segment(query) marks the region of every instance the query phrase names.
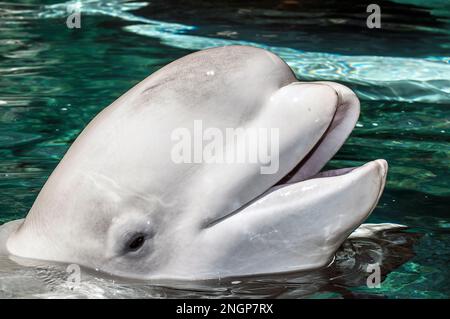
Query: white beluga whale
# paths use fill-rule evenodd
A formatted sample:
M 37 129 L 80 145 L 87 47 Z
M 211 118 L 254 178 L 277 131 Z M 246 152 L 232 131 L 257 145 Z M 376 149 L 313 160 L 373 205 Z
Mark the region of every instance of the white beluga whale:
M 381 195 L 386 181 L 387 163 L 383 160 L 376 160 L 359 167 L 319 172 L 341 147 L 353 129 L 359 116 L 359 100 L 349 88 L 333 82 L 299 82 L 289 67 L 277 56 L 265 50 L 246 46 L 229 46 L 200 51 L 181 58 L 164 67 L 139 83 L 98 114 L 80 134 L 46 182 L 25 219 L 7 223 L 0 228 L 0 250 L 12 256 L 77 264 L 118 276 L 146 279 L 205 279 L 307 270 L 329 265 L 342 242 L 371 214 Z M 195 140 L 197 121 L 205 128 L 213 128 L 217 136 L 231 128 L 252 132 L 276 131 L 276 142 L 263 144 L 265 154 L 271 154 L 270 161 L 212 161 L 204 160 L 180 161 L 173 158 L 181 138 L 175 132 L 189 132 Z M 222 139 L 223 153 L 230 154 L 234 147 L 242 146 L 242 139 Z

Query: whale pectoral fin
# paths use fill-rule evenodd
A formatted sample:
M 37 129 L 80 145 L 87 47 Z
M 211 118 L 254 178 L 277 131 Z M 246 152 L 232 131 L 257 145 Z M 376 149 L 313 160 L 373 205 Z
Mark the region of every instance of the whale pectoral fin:
M 316 268 L 325 266 L 333 259 L 334 253 L 353 230 L 361 224 L 375 207 L 384 186 L 387 168 L 384 161 L 377 160 L 339 176 L 317 178 L 302 182 L 282 186 L 274 189 L 235 214 L 206 229 L 204 235 L 205 249 L 216 251 L 215 270 L 223 274 L 239 275 L 279 272 Z

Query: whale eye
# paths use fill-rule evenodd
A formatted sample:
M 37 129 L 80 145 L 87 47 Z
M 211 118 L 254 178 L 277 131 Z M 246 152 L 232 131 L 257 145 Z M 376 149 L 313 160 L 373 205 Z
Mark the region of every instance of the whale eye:
M 128 241 L 128 246 L 129 250 L 135 251 L 137 250 L 144 244 L 145 240 L 145 236 L 143 234 L 139 234 L 130 239 L 129 243 Z

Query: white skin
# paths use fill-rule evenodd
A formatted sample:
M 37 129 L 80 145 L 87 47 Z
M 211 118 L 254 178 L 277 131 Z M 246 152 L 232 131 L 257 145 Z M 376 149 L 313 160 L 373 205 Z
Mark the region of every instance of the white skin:
M 177 60 L 145 79 L 101 112 L 83 131 L 65 155 L 42 189 L 25 220 L 6 224 L 0 231 L 0 245 L 12 256 L 75 263 L 121 276 L 137 278 L 202 279 L 309 269 L 326 266 L 339 246 L 367 217 L 376 205 L 384 187 L 388 164 L 382 160 L 373 161 L 359 168 L 322 173 L 314 177 L 339 149 L 354 127 L 359 114 L 359 102 L 354 93 L 340 84 L 327 82 L 303 83 L 296 80 L 289 67 L 278 57 L 264 50 L 241 46 L 232 46 L 201 51 Z M 171 160 L 171 134 L 177 127 L 192 128 L 194 120 L 203 120 L 204 127 L 227 128 L 279 128 L 279 170 L 273 174 L 261 174 L 259 163 L 231 164 L 177 164 Z M 285 184 L 274 187 L 283 177 Z

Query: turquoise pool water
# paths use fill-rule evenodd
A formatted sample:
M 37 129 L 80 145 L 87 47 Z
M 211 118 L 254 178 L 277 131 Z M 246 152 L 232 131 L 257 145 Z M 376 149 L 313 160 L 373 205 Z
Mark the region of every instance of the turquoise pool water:
M 334 168 L 358 165 L 376 158 L 385 158 L 390 165 L 387 187 L 369 222 L 399 223 L 411 227 L 407 232 L 383 233 L 372 239 L 348 241 L 340 251 L 335 265 L 327 270 L 312 273 L 214 282 L 152 284 L 119 281 L 89 273 L 81 292 L 64 289 L 64 273 L 58 265 L 30 269 L 0 258 L 0 296 L 166 297 L 247 296 L 330 298 L 350 297 L 425 298 L 448 298 L 450 294 L 449 262 L 450 258 L 449 172 L 450 140 L 450 4 L 446 1 L 380 1 L 382 29 L 366 28 L 366 4 L 338 1 L 248 1 L 181 1 L 176 5 L 163 1 L 139 2 L 90 0 L 81 3 L 81 29 L 68 29 L 65 24 L 68 3 L 22 1 L 0 2 L 0 223 L 25 216 L 41 187 L 73 140 L 94 115 L 139 81 L 166 64 L 193 51 L 219 45 L 244 44 L 263 47 L 280 55 L 302 80 L 331 80 L 343 83 L 355 90 L 361 99 L 362 113 L 356 128 L 345 145 L 328 166 Z M 368 289 L 365 284 L 366 275 L 361 265 L 371 256 L 369 251 L 383 255 L 385 270 L 381 289 Z

